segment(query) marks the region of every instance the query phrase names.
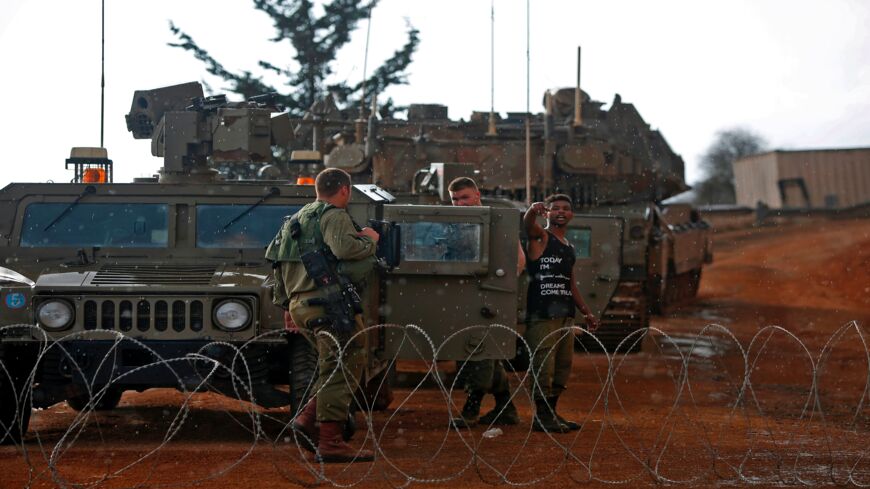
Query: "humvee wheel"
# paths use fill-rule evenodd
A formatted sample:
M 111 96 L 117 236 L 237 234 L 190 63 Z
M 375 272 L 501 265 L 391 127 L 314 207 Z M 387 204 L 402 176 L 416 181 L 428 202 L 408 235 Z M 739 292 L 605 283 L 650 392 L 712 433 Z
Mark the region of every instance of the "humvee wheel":
M 8 354 L 5 359 L 0 355 L 0 445 L 19 444 L 27 431 L 31 415 L 30 397 L 29 386 L 26 381 L 30 374 L 30 370 L 22 367 L 13 360 L 21 360 Z M 29 365 L 28 361 L 23 364 Z
M 123 394 L 123 390 L 116 388 L 108 388 L 100 399 L 93 405 L 92 409 L 96 411 L 105 411 L 114 409 L 118 404 Z M 77 411 L 81 411 L 87 409 L 91 399 L 86 395 L 79 395 L 67 399 L 68 406 Z M 99 392 L 99 389 L 95 389 L 94 392 Z
M 305 402 L 313 394 L 317 377 L 317 353 L 308 340 L 302 334 L 294 334 L 289 337 L 290 347 L 290 404 L 291 412 L 295 415 Z

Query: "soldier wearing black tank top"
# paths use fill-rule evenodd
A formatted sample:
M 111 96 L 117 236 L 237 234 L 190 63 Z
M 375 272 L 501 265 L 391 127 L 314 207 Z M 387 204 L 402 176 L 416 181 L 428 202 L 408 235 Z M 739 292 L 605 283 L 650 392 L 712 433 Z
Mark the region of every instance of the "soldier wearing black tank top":
M 588 329 L 594 332 L 598 326 L 598 321 L 585 304 L 574 280 L 573 269 L 575 258 L 573 247 L 566 238 L 567 227 L 573 217 L 570 197 L 557 193 L 542 202 L 533 203 L 524 216 L 524 224 L 529 237 L 527 269 L 530 279 L 528 292 L 526 340 L 532 353 L 531 372 L 532 391 L 535 404 L 534 431 L 566 432 L 580 428 L 579 424 L 565 419 L 555 413 L 559 396 L 565 389 L 571 371 L 574 337 L 573 326 L 576 306 L 583 313 Z M 537 221 L 538 216 L 547 217 L 547 229 L 543 228 Z

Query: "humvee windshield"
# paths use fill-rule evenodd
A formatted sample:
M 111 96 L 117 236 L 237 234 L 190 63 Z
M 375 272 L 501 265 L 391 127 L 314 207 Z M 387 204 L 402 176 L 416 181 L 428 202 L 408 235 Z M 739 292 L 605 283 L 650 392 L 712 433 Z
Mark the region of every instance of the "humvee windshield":
M 482 224 L 448 222 L 415 222 L 401 224 L 402 259 L 406 261 L 480 262 L 482 229 Z
M 275 235 L 281 226 L 283 217 L 293 214 L 302 207 L 298 206 L 265 205 L 254 207 L 234 204 L 222 205 L 198 204 L 196 210 L 197 221 L 196 246 L 200 248 L 265 248 Z
M 168 239 L 168 205 L 157 203 L 84 203 L 80 204 L 60 203 L 33 203 L 26 207 L 20 241 L 20 247 L 111 247 L 160 248 L 167 247 Z

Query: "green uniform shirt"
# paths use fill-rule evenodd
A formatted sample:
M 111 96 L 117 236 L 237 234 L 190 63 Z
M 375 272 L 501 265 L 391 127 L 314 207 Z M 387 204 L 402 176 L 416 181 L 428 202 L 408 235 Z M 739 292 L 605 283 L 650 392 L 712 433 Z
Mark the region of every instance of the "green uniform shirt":
M 371 238 L 358 236 L 352 220 L 346 210 L 338 208 L 331 208 L 324 213 L 320 221 L 320 227 L 324 242 L 340 261 L 354 261 L 369 258 L 376 254 L 376 244 Z M 280 267 L 274 269 L 273 274 L 276 284 L 274 298 L 274 302 L 279 305 L 285 304 L 291 294 L 312 291 L 316 289 L 314 282 L 307 274 L 301 261 L 280 261 Z M 289 226 L 288 220 L 283 226 Z

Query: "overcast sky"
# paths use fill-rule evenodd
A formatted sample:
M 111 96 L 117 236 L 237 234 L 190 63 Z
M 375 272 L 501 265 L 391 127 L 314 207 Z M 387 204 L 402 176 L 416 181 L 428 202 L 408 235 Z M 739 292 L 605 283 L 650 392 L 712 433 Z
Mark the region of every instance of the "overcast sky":
M 764 136 L 772 148 L 870 147 L 870 2 L 863 0 L 611 0 L 607 1 L 537 0 L 531 6 L 531 108 L 538 113 L 545 89 L 574 85 L 577 45 L 583 48 L 583 87 L 593 98 L 609 105 L 615 93 L 635 105 L 649 124 L 661 130 L 675 151 L 685 158 L 689 182 L 698 179 L 697 163 L 718 130 L 742 125 Z M 0 186 L 13 181 L 68 181 L 73 175 L 63 167 L 71 146 L 99 146 L 100 84 L 100 0 L 1 0 L 0 5 L 0 92 L 3 98 L 0 130 L 3 164 Z M 131 139 L 122 116 L 129 111 L 133 91 L 205 79 L 216 89 L 221 87 L 188 52 L 166 46 L 174 39 L 167 26 L 171 19 L 228 68 L 257 71 L 256 62 L 262 58 L 280 66 L 290 61 L 290 47 L 267 42 L 273 31 L 268 16 L 253 9 L 251 0 L 152 0 L 145 2 L 106 0 L 106 143 L 118 183 L 155 172 L 162 162 L 150 155 L 150 142 Z M 490 0 L 382 1 L 373 13 L 369 71 L 405 41 L 405 19 L 420 30 L 421 43 L 410 70 L 409 85 L 387 92 L 400 104 L 418 102 L 447 104 L 452 118 L 467 118 L 473 110 L 488 110 L 490 102 Z M 525 0 L 496 0 L 495 106 L 501 112 L 525 110 Z M 337 78 L 358 82 L 362 76 L 365 28 L 363 21 L 336 65 Z

